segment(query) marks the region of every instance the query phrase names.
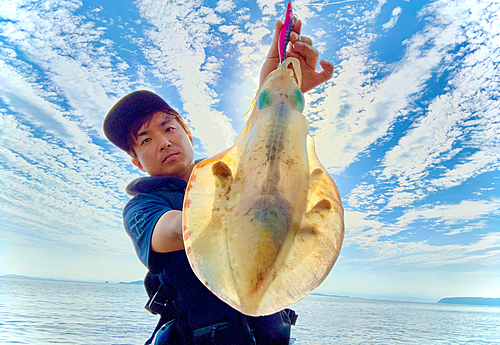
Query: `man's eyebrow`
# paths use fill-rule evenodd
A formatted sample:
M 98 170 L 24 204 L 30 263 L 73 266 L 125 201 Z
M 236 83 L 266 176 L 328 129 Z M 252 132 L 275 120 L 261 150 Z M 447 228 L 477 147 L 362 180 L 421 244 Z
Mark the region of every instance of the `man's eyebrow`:
M 144 136 L 148 134 L 148 131 L 146 130 L 145 131 L 139 132 L 138 132 L 136 136 L 137 139 L 142 136 Z
M 176 118 L 172 116 L 168 116 L 165 120 L 161 122 L 160 126 L 163 127 L 170 123 L 171 122 Z M 139 137 L 148 135 L 149 133 L 149 131 L 147 130 L 143 130 L 145 131 L 138 132 L 136 136 L 136 140 L 140 138 Z
M 174 117 L 170 116 L 166 118 L 161 124 L 162 128 L 163 127 L 168 124 L 174 120 Z

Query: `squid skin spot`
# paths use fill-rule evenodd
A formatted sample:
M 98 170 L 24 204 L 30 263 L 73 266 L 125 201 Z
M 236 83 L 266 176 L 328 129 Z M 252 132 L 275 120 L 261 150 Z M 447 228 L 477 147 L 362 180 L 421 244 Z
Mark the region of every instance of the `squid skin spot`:
M 225 178 L 229 177 L 232 175 L 232 171 L 231 170 L 227 164 L 221 161 L 219 161 L 212 166 L 212 171 L 214 175 Z
M 193 182 L 196 181 L 197 175 L 193 175 L 191 178 L 191 182 L 192 180 Z
M 191 253 L 192 249 L 193 248 L 189 247 L 187 248 L 186 249 L 186 253 L 189 255 Z
M 311 175 L 319 175 L 323 173 L 323 172 L 320 168 L 316 168 L 312 173 Z
M 316 209 L 331 209 L 332 206 L 329 200 L 324 199 L 320 201 L 313 207 Z
M 185 225 L 183 225 L 183 231 L 186 232 L 187 230 L 187 226 Z
M 208 287 L 209 284 L 208 281 L 205 281 L 204 284 Z
M 317 235 L 318 233 L 318 231 L 316 229 L 316 224 L 312 224 L 312 226 L 308 226 L 301 229 L 300 230 L 301 233 L 304 234 L 313 235 Z M 300 236 L 299 239 L 301 238 Z M 303 240 L 302 238 L 302 240 L 301 243 Z
M 188 240 L 190 238 L 191 234 L 191 232 L 185 232 L 184 236 L 184 240 Z M 190 246 L 189 248 L 191 248 Z
M 184 208 L 189 208 L 191 204 L 191 199 L 187 199 L 185 203 Z

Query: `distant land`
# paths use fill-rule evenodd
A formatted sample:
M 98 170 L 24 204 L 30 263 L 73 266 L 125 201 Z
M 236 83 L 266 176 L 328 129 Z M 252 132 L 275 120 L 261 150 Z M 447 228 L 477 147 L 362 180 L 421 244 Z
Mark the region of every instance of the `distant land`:
M 440 299 L 437 303 L 442 304 L 470 305 L 493 306 L 500 306 L 500 298 L 467 297 L 448 297 Z M 90 281 L 86 281 L 66 279 L 59 279 L 47 278 L 33 277 L 21 275 L 13 274 L 8 274 L 2 275 L 0 277 L 10 278 L 33 279 L 55 281 L 82 282 L 92 283 Z M 330 297 L 347 298 L 352 298 L 349 296 L 345 296 L 328 294 L 316 293 L 311 293 L 311 295 L 316 296 Z M 120 282 L 117 284 L 136 285 L 140 285 L 144 284 L 144 280 L 135 280 L 137 281 L 125 282 Z M 363 297 L 351 297 L 353 298 L 364 299 Z M 110 283 L 107 281 L 103 282 L 102 281 L 98 283 Z
M 453 304 L 473 305 L 492 306 L 500 306 L 500 298 L 492 298 L 472 297 L 446 297 L 448 298 L 443 298 L 436 303 Z
M 64 279 L 44 278 L 27 276 L 23 275 L 11 274 L 1 275 L 0 277 L 11 278 L 39 280 L 60 281 L 81 282 L 92 282 L 105 283 L 109 283 L 109 281 L 101 282 L 103 281 L 84 281 L 80 280 Z M 143 284 L 143 280 L 136 280 L 138 281 L 124 282 L 120 282 L 117 284 L 130 284 L 134 285 L 139 284 Z
M 316 293 L 311 293 L 310 295 L 320 296 L 331 297 L 349 298 L 351 297 L 348 296 L 332 295 L 328 294 Z
M 0 275 L 1 278 L 13 278 L 22 279 L 39 280 L 54 281 L 71 282 L 92 283 L 104 283 L 104 282 L 100 281 L 76 280 L 78 279 L 65 279 L 47 278 L 35 277 L 22 275 L 12 274 L 6 274 L 4 275 Z M 105 282 L 105 283 L 108 283 L 108 281 Z
M 124 282 L 119 282 L 119 284 L 142 284 L 145 282 L 142 280 L 136 280 L 138 281 Z
M 58 279 L 47 278 L 33 277 L 21 275 L 13 274 L 6 274 L 8 275 L 4 275 L 1 277 L 12 278 L 16 278 L 29 279 L 46 280 L 56 280 Z

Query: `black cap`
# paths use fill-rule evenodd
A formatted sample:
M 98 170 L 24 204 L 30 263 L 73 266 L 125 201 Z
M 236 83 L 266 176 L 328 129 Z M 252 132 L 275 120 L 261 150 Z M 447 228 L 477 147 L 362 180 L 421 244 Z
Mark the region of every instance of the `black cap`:
M 129 152 L 128 138 L 130 130 L 130 126 L 137 120 L 141 118 L 145 118 L 157 112 L 162 111 L 174 114 L 178 117 L 182 124 L 184 124 L 177 112 L 172 108 L 159 96 L 151 91 L 140 90 L 128 94 L 118 101 L 108 113 L 104 121 L 104 133 L 109 140 L 118 147 L 125 151 Z

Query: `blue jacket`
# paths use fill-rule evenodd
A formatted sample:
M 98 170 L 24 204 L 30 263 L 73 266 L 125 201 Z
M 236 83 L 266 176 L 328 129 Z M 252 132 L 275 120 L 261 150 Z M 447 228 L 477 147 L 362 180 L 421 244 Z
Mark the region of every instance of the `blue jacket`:
M 152 176 L 138 179 L 131 182 L 127 188 L 127 194 L 134 196 L 126 205 L 123 212 L 125 229 L 132 239 L 139 258 L 149 271 L 158 277 L 164 286 L 173 286 L 176 295 L 175 304 L 177 315 L 175 322 L 168 326 L 176 331 L 172 339 L 163 344 L 246 344 L 289 344 L 291 322 L 287 313 L 283 311 L 275 314 L 263 317 L 254 317 L 246 316 L 231 307 L 219 299 L 203 285 L 193 273 L 184 250 L 167 253 L 156 253 L 151 248 L 151 238 L 155 224 L 164 213 L 170 210 L 181 210 L 186 186 L 186 182 L 180 179 L 171 177 Z

